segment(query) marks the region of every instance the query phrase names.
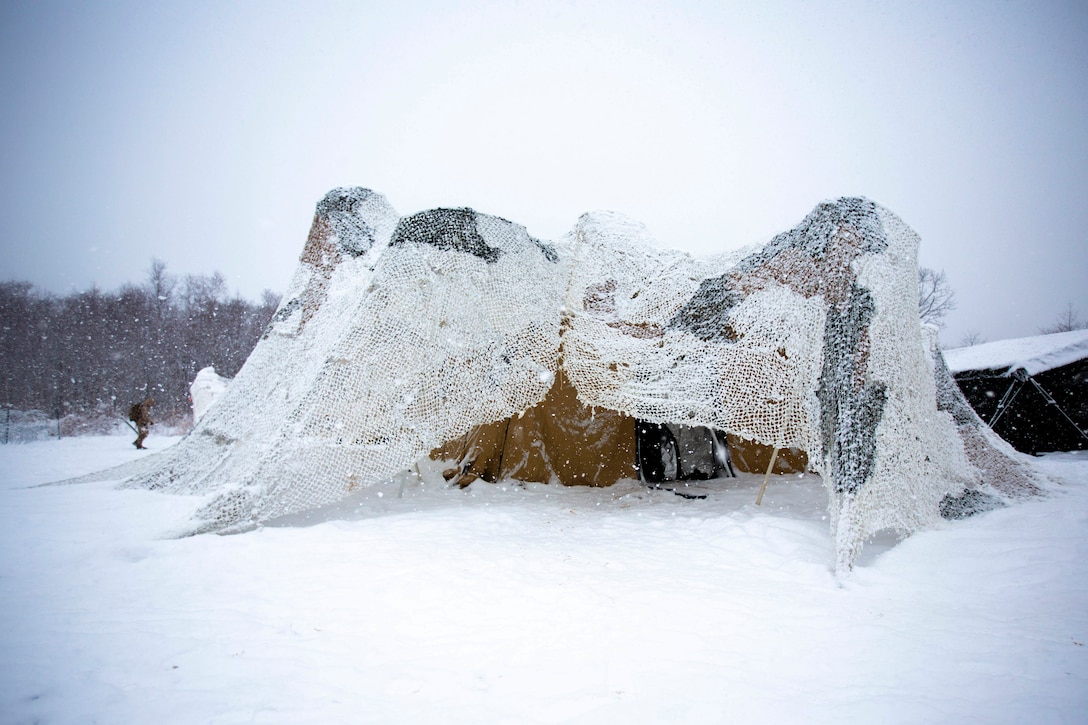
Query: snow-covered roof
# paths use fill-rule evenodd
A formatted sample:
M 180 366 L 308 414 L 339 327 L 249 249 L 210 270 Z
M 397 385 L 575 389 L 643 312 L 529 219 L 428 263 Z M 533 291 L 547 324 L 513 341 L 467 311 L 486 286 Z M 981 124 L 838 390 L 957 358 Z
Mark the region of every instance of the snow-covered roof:
M 1088 329 L 1067 332 L 996 341 L 973 346 L 943 351 L 948 368 L 954 373 L 971 370 L 983 370 L 990 369 L 1003 370 L 1007 373 L 1023 367 L 1031 376 L 1075 362 L 1088 356 Z

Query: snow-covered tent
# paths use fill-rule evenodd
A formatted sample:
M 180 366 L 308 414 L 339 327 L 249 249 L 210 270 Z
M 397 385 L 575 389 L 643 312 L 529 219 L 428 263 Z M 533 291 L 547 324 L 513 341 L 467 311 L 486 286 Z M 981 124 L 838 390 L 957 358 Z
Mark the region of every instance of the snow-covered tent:
M 978 496 L 1011 497 L 1037 490 L 1031 474 L 1009 447 L 980 424 L 945 369 L 932 334 L 917 320 L 917 237 L 896 215 L 864 198 L 845 198 L 821 204 L 795 228 L 760 246 L 702 260 L 657 247 L 643 226 L 614 212 L 588 213 L 556 244 L 537 240 L 515 223 L 468 209 L 436 209 L 400 217 L 381 194 L 353 187 L 331 191 L 320 203 L 294 279 L 267 331 L 225 394 L 178 445 L 124 472 L 130 484 L 175 492 L 210 494 L 191 531 L 241 530 L 280 516 L 321 506 L 405 472 L 428 456 L 456 453 L 453 475 L 462 475 L 479 459 L 467 455 L 473 439 L 502 438 L 501 457 L 490 477 L 534 474 L 574 484 L 637 476 L 635 422 L 699 432 L 720 432 L 774 449 L 798 449 L 826 483 L 838 567 L 849 567 L 867 536 L 889 528 L 905 534 L 937 524 L 943 509 L 964 511 Z
M 1068 451 L 1088 448 L 1088 329 L 999 341 L 946 351 L 944 355 L 950 369 L 968 401 L 984 421 L 1017 450 L 1033 454 L 1050 451 Z

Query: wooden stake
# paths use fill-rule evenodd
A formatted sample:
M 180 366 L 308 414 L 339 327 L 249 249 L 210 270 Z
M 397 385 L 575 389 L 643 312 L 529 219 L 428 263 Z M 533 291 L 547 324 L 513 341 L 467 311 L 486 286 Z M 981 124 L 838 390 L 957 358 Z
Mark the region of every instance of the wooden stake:
M 772 454 L 762 485 L 755 502 L 757 506 L 761 505 L 762 499 L 766 490 L 770 476 L 774 467 L 779 450 L 779 448 L 775 447 Z

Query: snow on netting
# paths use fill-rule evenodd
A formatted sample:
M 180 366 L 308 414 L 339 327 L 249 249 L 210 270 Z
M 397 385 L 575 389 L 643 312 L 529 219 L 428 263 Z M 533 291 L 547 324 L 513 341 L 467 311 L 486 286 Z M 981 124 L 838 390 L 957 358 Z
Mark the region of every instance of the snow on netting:
M 936 331 L 931 331 L 931 354 L 934 367 L 938 409 L 952 415 L 968 458 L 980 476 L 984 485 L 974 491 L 991 491 L 1006 499 L 1019 499 L 1040 493 L 1048 482 L 1022 462 L 1024 457 L 980 419 L 955 381 L 937 344 Z M 966 507 L 969 514 L 976 496 L 958 496 L 944 502 L 945 506 Z
M 513 415 L 542 400 L 555 374 L 565 270 L 553 248 L 530 237 L 522 226 L 466 209 L 439 209 L 399 218 L 382 196 L 363 189 L 336 189 L 321 201 L 295 277 L 265 335 L 233 382 L 184 440 L 130 477 L 131 484 L 177 492 L 217 492 L 198 513 L 197 531 L 236 529 L 339 500 L 358 487 L 389 479 L 444 441 L 468 432 L 474 425 Z
M 822 204 L 795 229 L 780 235 L 764 247 L 706 261 L 645 248 L 646 232 L 636 223 L 608 214 L 584 215 L 570 236 L 575 256 L 567 304 L 573 315 L 563 339 L 563 365 L 587 403 L 620 410 L 642 419 L 715 427 L 773 446 L 803 448 L 828 487 L 839 566 L 851 564 L 866 536 L 890 528 L 905 534 L 937 523 L 941 499 L 978 483 L 950 414 L 935 409 L 934 373 L 917 314 L 917 236 L 893 214 L 862 198 Z
M 981 484 L 979 465 L 970 461 L 954 417 L 964 411 L 938 408 L 933 357 L 917 316 L 917 237 L 893 214 L 862 198 L 820 204 L 798 227 L 759 247 L 705 260 L 656 248 L 643 226 L 614 213 L 586 214 L 555 247 L 530 237 L 522 226 L 468 209 L 437 209 L 399 218 L 382 196 L 364 189 L 336 189 L 321 201 L 295 277 L 266 334 L 234 381 L 187 438 L 169 451 L 125 471 L 132 485 L 213 495 L 197 514 L 196 531 L 236 529 L 338 500 L 357 488 L 389 480 L 440 445 L 483 425 L 521 412 L 544 399 L 561 364 L 583 403 L 658 422 L 714 427 L 774 446 L 803 448 L 828 487 L 838 566 L 849 567 L 866 536 L 888 527 L 905 534 L 937 523 L 941 501 Z M 993 443 L 974 435 L 971 446 Z

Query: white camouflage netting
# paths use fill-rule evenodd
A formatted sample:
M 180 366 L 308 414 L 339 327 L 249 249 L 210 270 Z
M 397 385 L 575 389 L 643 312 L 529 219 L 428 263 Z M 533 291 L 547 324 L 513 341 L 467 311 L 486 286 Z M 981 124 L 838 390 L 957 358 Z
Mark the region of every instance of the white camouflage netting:
M 798 227 L 759 247 L 705 260 L 655 248 L 642 225 L 612 213 L 587 214 L 554 246 L 535 240 L 520 225 L 465 209 L 437 209 L 400 218 L 380 194 L 357 188 L 333 190 L 320 203 L 297 273 L 268 331 L 224 395 L 179 445 L 126 471 L 130 484 L 177 492 L 216 493 L 198 513 L 197 531 L 230 530 L 334 502 L 358 487 L 387 481 L 441 444 L 484 424 L 514 415 L 543 400 L 561 364 L 585 405 L 614 409 L 644 420 L 717 428 L 771 445 L 804 449 L 828 488 L 838 567 L 849 567 L 867 536 L 889 527 L 904 534 L 936 524 L 942 500 L 994 481 L 969 459 L 952 411 L 938 410 L 932 350 L 917 316 L 917 236 L 892 213 L 863 198 L 821 204 Z M 1005 494 L 1029 487 L 1031 475 L 1011 452 L 1001 452 Z M 969 444 L 986 445 L 990 440 L 979 434 Z

